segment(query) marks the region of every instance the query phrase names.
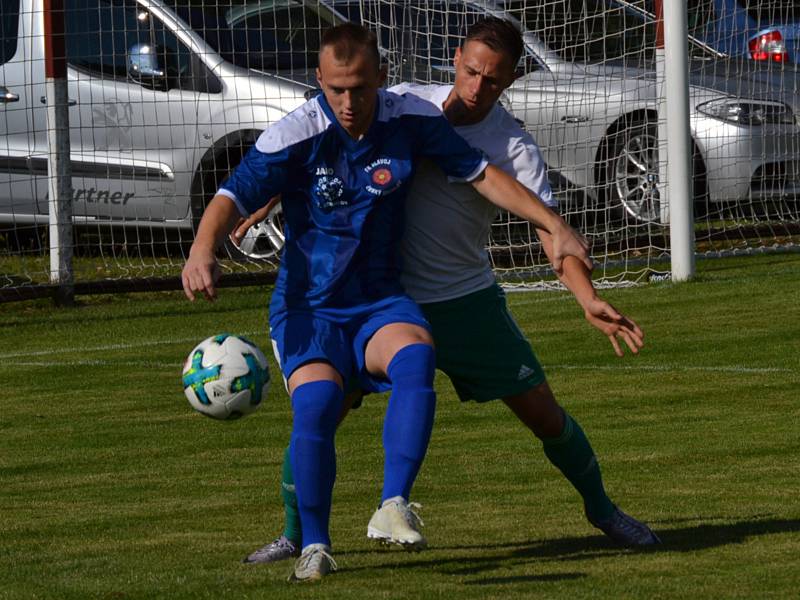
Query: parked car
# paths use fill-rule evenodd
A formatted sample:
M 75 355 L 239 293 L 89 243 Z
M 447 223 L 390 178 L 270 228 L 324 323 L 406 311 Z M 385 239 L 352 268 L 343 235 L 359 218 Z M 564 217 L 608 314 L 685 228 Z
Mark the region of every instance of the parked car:
M 69 0 L 65 6 L 74 220 L 77 225 L 124 226 L 190 231 L 200 218 L 206 202 L 264 128 L 301 104 L 310 88 L 309 67 L 315 65 L 321 30 L 343 19 L 323 4 L 287 0 L 228 5 L 195 13 L 186 2 L 173 1 L 171 7 L 158 0 Z M 0 202 L 0 228 L 48 223 L 47 138 L 42 0 L 3 0 L 0 10 Z M 246 248 L 251 256 L 268 257 L 280 243 L 280 215 L 278 211 Z
M 452 57 L 470 23 L 487 14 L 515 19 L 523 29 L 525 51 L 518 78 L 505 95 L 509 107 L 535 137 L 549 166 L 586 193 L 588 200 L 629 224 L 659 222 L 667 215 L 661 206 L 658 163 L 658 88 L 655 71 L 655 21 L 639 3 L 620 0 L 546 0 L 442 2 L 431 0 L 421 3 L 399 3 L 367 10 L 361 18 L 384 33 L 395 31 L 392 57 L 396 78 L 448 82 L 452 77 Z M 694 38 L 690 38 L 690 127 L 692 136 L 695 198 L 704 211 L 724 205 L 800 195 L 800 130 L 795 119 L 800 107 L 797 71 L 772 68 L 746 59 L 725 57 Z

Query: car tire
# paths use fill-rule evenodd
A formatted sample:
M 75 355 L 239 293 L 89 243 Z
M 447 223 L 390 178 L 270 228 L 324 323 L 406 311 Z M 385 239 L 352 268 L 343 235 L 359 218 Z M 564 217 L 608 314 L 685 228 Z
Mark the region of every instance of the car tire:
M 661 201 L 659 189 L 658 146 L 658 126 L 655 120 L 637 118 L 621 129 L 612 133 L 608 138 L 606 157 L 604 168 L 604 205 L 612 224 L 632 225 L 651 224 L 661 224 Z

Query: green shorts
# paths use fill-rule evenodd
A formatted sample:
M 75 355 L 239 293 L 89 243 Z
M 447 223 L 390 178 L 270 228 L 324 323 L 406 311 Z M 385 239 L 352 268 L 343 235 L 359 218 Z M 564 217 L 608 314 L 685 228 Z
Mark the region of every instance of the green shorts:
M 456 299 L 420 305 L 431 326 L 436 348 L 436 366 L 448 376 L 462 401 L 474 400 L 480 402 L 501 398 L 521 393 L 544 382 L 545 375 L 529 343 L 507 309 L 505 294 L 496 283 L 489 287 Z

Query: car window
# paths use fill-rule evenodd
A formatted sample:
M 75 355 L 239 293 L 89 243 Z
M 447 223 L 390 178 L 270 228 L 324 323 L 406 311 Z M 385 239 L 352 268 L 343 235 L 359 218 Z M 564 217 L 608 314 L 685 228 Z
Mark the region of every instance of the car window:
M 396 3 L 391 14 L 381 13 L 381 23 L 376 24 L 381 34 L 381 44 L 393 50 L 395 66 L 399 68 L 397 75 L 403 80 L 419 80 L 435 82 L 451 82 L 454 76 L 453 58 L 456 50 L 461 46 L 471 25 L 488 14 L 482 6 L 469 3 L 429 2 L 420 3 Z M 538 62 L 526 60 L 527 71 L 539 68 Z M 387 30 L 391 35 L 390 39 L 385 38 Z
M 291 0 L 271 0 L 232 4 L 199 6 L 176 5 L 175 9 L 179 16 L 227 61 L 245 68 L 266 71 L 280 71 L 303 70 L 316 67 L 322 32 L 333 24 L 334 19 L 330 11 Z
M 655 28 L 652 22 L 646 23 L 641 15 L 621 5 L 603 0 L 525 0 L 504 3 L 508 12 L 521 21 L 526 29 L 533 32 L 553 51 L 566 60 L 573 62 L 595 63 L 623 59 L 641 60 L 652 56 L 655 46 Z
M 0 36 L 0 64 L 3 64 L 11 59 L 15 53 L 17 45 L 18 26 L 19 18 L 19 0 L 4 0 L 0 5 Z
M 708 26 L 716 21 L 716 13 L 714 0 L 688 0 L 687 13 L 688 33 L 693 36 L 700 37 Z M 654 8 L 649 10 L 654 13 Z M 652 0 L 648 2 L 652 5 Z
M 74 67 L 101 77 L 128 79 L 128 58 L 134 49 L 153 52 L 157 61 L 157 65 L 164 73 L 163 82 L 166 88 L 179 87 L 182 80 L 190 73 L 191 52 L 147 10 L 131 0 L 72 0 L 66 14 L 66 47 L 68 62 Z
M 774 24 L 800 21 L 800 1 L 796 0 L 737 0 L 739 6 L 747 11 L 751 19 L 763 27 Z

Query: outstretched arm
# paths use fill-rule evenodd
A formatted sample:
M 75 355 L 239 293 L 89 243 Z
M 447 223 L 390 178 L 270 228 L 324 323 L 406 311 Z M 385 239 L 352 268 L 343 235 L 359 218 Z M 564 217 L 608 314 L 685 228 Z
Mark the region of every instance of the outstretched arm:
M 185 294 L 189 300 L 194 301 L 196 293 L 202 293 L 208 301 L 217 298 L 215 285 L 220 275 L 218 263 L 216 257 L 216 250 L 224 238 L 232 229 L 239 215 L 236 205 L 229 197 L 218 194 L 212 198 L 206 209 L 200 222 L 196 236 L 190 250 L 188 258 L 182 272 L 182 283 Z
M 588 253 L 589 246 L 585 238 L 569 226 L 559 215 L 548 208 L 539 197 L 502 170 L 490 164 L 479 177 L 471 182 L 477 191 L 492 203 L 530 222 L 538 229 L 546 231 L 551 237 L 551 252 L 547 254 L 556 273 L 560 275 L 562 271 L 562 263 L 566 256 L 573 256 L 591 271 L 592 263 Z
M 607 336 L 617 356 L 622 357 L 624 353 L 620 340 L 626 345 L 633 354 L 637 354 L 643 346 L 644 333 L 636 323 L 618 311 L 609 303 L 598 296 L 591 281 L 591 270 L 587 269 L 584 263 L 570 256 L 564 259 L 562 272 L 557 274 L 560 280 L 573 294 L 584 312 L 585 317 L 590 324 Z M 548 232 L 536 229 L 548 258 L 552 251 L 552 238 Z

